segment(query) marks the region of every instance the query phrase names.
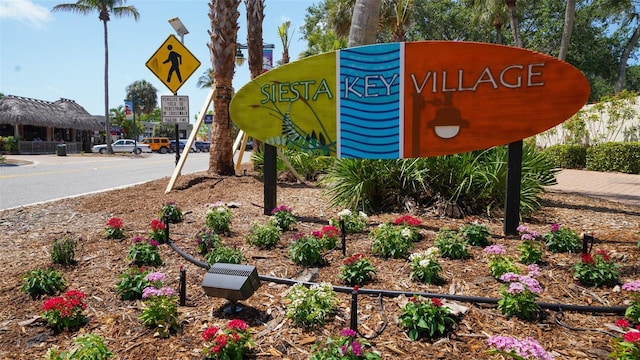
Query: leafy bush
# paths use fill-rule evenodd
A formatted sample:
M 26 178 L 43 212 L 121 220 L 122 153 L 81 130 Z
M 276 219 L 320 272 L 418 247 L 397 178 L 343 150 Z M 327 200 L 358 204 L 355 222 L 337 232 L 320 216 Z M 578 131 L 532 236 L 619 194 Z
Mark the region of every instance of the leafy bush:
M 212 249 L 216 247 L 221 245 L 221 240 L 218 234 L 212 230 L 206 228 L 199 231 L 196 237 L 196 247 L 199 254 L 204 255 L 208 253 Z
M 542 153 L 554 167 L 558 168 L 575 169 L 583 169 L 586 167 L 587 157 L 587 149 L 585 146 L 576 144 L 571 145 L 561 144 L 550 146 L 542 150 Z
M 180 208 L 173 202 L 166 202 L 162 207 L 158 215 L 159 219 L 167 218 L 170 223 L 179 223 L 183 221 L 183 214 Z
M 281 233 L 281 228 L 274 224 L 270 223 L 265 225 L 261 225 L 255 222 L 252 226 L 251 232 L 245 236 L 246 241 L 250 244 L 262 248 L 267 249 L 272 248 L 279 242 Z
M 439 250 L 435 247 L 429 247 L 425 252 L 414 253 L 409 256 L 411 270 L 410 275 L 410 279 L 416 279 L 427 284 L 435 284 L 441 281 L 440 273 L 442 268 L 438 262 Z
M 69 351 L 58 352 L 57 346 L 53 346 L 47 353 L 45 357 L 46 360 L 106 360 L 114 356 L 114 355 L 106 346 L 102 337 L 101 336 L 90 333 L 74 338 L 75 346 Z
M 302 234 L 296 234 L 294 242 L 290 245 L 289 252 L 290 259 L 295 263 L 299 265 L 309 266 L 314 265 L 321 265 L 325 262 L 322 257 L 322 251 L 324 250 L 323 243 L 316 237 L 312 235 L 306 236 Z
M 485 255 L 488 259 L 488 265 L 491 274 L 494 278 L 499 279 L 503 274 L 508 273 L 514 273 L 518 275 L 519 271 L 515 264 L 511 260 L 511 258 L 506 255 L 506 250 L 503 245 L 496 244 L 484 248 Z
M 205 214 L 205 226 L 216 233 L 230 233 L 230 228 L 232 213 L 230 209 L 222 202 L 217 202 L 209 206 Z
M 332 218 L 329 220 L 329 224 L 337 229 L 341 227 L 340 223 L 341 219 L 344 223 L 344 229 L 345 233 L 350 234 L 363 232 L 366 227 L 368 218 L 367 214 L 361 211 L 357 212 L 353 212 L 348 209 L 344 209 L 336 214 L 338 218 Z
M 581 249 L 581 243 L 578 234 L 573 230 L 565 226 L 561 226 L 557 224 L 552 224 L 550 232 L 546 233 L 542 236 L 549 251 L 556 253 L 563 252 L 576 252 Z
M 297 221 L 296 217 L 292 214 L 293 209 L 285 205 L 282 205 L 277 207 L 272 210 L 271 215 L 270 221 L 271 221 L 278 227 L 283 231 L 287 231 L 291 229 L 291 228 Z
M 122 300 L 130 300 L 141 299 L 142 297 L 143 290 L 152 284 L 146 278 L 151 271 L 151 270 L 138 267 L 133 267 L 128 269 L 123 274 L 119 275 L 121 280 L 116 284 L 117 295 L 118 294 Z
M 131 262 L 139 266 L 154 266 L 161 265 L 162 261 L 157 247 L 159 243 L 151 239 L 143 239 L 140 237 L 133 238 L 133 244 L 130 246 L 127 257 Z
M 53 263 L 63 265 L 63 266 L 75 264 L 75 252 L 78 241 L 74 239 L 69 236 L 66 236 L 60 239 L 56 239 L 53 243 L 51 252 L 50 256 Z
M 227 246 L 221 245 L 214 248 L 208 253 L 204 256 L 209 264 L 220 263 L 240 264 L 246 261 L 246 259 L 243 254 L 242 249 L 229 247 Z
M 529 274 L 525 276 L 512 273 L 505 273 L 499 279 L 508 284 L 503 286 L 499 291 L 501 298 L 498 302 L 498 308 L 506 317 L 515 316 L 522 320 L 533 320 L 537 317 L 539 308 L 536 300 L 543 290 L 539 283 L 534 277 L 539 276 L 539 270 L 536 265 L 530 265 L 530 270 Z
M 330 360 L 341 359 L 350 360 L 354 359 L 373 360 L 378 360 L 382 358 L 376 352 L 365 352 L 362 348 L 369 345 L 366 339 L 359 339 L 355 330 L 346 328 L 341 331 L 340 337 L 336 338 L 328 338 L 326 342 L 322 344 L 317 344 L 313 346 L 313 351 L 309 360 Z
M 327 171 L 331 167 L 335 160 L 334 158 L 320 155 L 310 152 L 287 148 L 282 150 L 282 154 L 286 157 L 297 173 L 306 180 L 311 181 L 317 180 L 319 176 Z M 264 152 L 260 151 L 254 151 L 252 155 L 252 161 L 260 177 L 263 177 L 264 161 Z M 276 168 L 278 172 L 283 172 L 289 170 L 286 164 L 282 158 L 278 155 L 276 163 Z
M 487 226 L 483 224 L 475 223 L 464 224 L 460 229 L 459 232 L 470 245 L 484 247 L 489 245 L 488 236 L 489 238 L 490 234 Z
M 340 268 L 340 272 L 338 276 L 344 283 L 351 286 L 356 285 L 361 285 L 371 281 L 372 276 L 376 271 L 372 263 L 363 255 L 358 253 L 344 260 Z
M 50 298 L 44 301 L 42 307 L 44 311 L 42 315 L 54 332 L 59 332 L 63 330 L 76 330 L 87 321 L 87 317 L 83 312 L 87 306 L 85 302 L 86 295 L 84 292 L 76 290 L 69 290 L 58 297 Z
M 517 250 L 520 251 L 519 261 L 524 264 L 527 265 L 538 263 L 542 260 L 543 252 L 542 245 L 539 241 L 525 240 L 517 246 Z
M 327 283 L 315 284 L 308 288 L 299 283 L 292 286 L 286 294 L 286 298 L 288 302 L 286 314 L 287 318 L 291 319 L 295 325 L 309 329 L 311 329 L 324 324 L 328 318 L 335 314 L 339 301 L 331 285 Z
M 9 136 L 5 137 L 0 137 L 0 150 L 9 153 L 13 152 L 17 152 L 19 148 L 18 143 L 18 139 L 13 136 Z
M 409 249 L 413 246 L 412 241 L 412 233 L 410 229 L 398 227 L 388 223 L 383 223 L 370 232 L 370 237 L 373 237 L 372 248 L 372 252 L 376 255 L 388 258 L 403 258 L 407 256 Z
M 469 253 L 467 248 L 467 244 L 460 234 L 450 229 L 442 228 L 438 233 L 434 242 L 435 246 L 439 249 L 442 257 L 453 259 L 464 259 L 469 257 Z
M 402 307 L 399 319 L 401 324 L 408 332 L 409 338 L 414 341 L 421 337 L 434 338 L 445 336 L 455 327 L 457 323 L 449 308 L 445 307 L 440 299 L 434 298 L 429 298 L 425 299 L 419 296 L 414 296 Z
M 587 151 L 587 169 L 596 171 L 619 172 L 633 174 L 640 174 L 640 142 L 634 142 L 630 143 L 606 143 L 590 147 Z
M 619 283 L 619 273 L 620 265 L 616 263 L 611 259 L 606 250 L 598 250 L 595 255 L 588 254 L 582 254 L 581 260 L 572 267 L 574 271 L 574 278 L 578 280 L 581 285 L 586 286 L 613 286 Z
M 21 277 L 24 283 L 20 289 L 30 295 L 34 299 L 36 299 L 43 295 L 53 295 L 65 289 L 66 287 L 66 283 L 61 272 L 54 269 L 49 268 L 45 269 L 36 269 L 28 272 Z

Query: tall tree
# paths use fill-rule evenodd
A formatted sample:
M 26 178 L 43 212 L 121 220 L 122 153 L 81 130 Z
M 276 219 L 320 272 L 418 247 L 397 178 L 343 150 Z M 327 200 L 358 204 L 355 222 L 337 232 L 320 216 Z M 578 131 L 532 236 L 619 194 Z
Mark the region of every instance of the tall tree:
M 108 22 L 111 16 L 120 17 L 132 16 L 137 21 L 140 15 L 136 8 L 132 6 L 125 6 L 127 0 L 79 0 L 75 3 L 65 3 L 54 6 L 52 10 L 54 12 L 58 11 L 75 13 L 85 15 L 97 12 L 99 20 L 103 22 L 104 40 L 104 59 L 104 99 L 105 133 L 108 153 L 112 153 L 109 114 L 109 75 L 108 30 Z
M 558 58 L 564 61 L 566 58 L 573 28 L 573 24 L 575 16 L 576 0 L 567 0 L 566 5 L 564 23 L 562 36 L 560 48 Z
M 618 74 L 614 84 L 614 89 L 615 93 L 619 93 L 623 88 L 625 84 L 626 73 L 630 57 L 640 40 L 640 1 L 636 0 L 606 0 L 605 5 L 616 9 L 621 19 L 618 33 L 624 33 L 625 43 L 620 56 L 620 60 L 618 66 Z
M 289 33 L 291 22 L 289 21 L 284 21 L 278 28 L 278 35 L 281 41 L 282 47 L 283 45 L 281 64 L 286 64 L 290 62 L 289 51 L 289 47 L 291 43 L 293 32 L 291 34 Z
M 356 0 L 354 7 L 349 36 L 348 47 L 352 47 L 362 45 L 371 44 L 375 43 L 379 23 L 380 19 L 381 1 L 377 0 Z
M 504 0 L 506 5 L 507 5 L 509 16 L 510 25 L 512 33 L 514 40 L 514 45 L 517 47 L 523 47 L 522 40 L 520 36 L 520 29 L 517 9 L 516 4 L 517 0 Z
M 232 83 L 234 72 L 237 43 L 237 36 L 240 0 L 211 0 L 209 4 L 209 16 L 211 24 L 211 29 L 207 31 L 211 40 L 208 44 L 212 55 L 212 62 L 214 74 L 214 120 L 212 132 L 212 141 L 210 149 L 209 172 L 213 172 L 219 175 L 234 175 L 232 144 L 232 125 L 228 110 L 229 105 L 233 92 Z
M 134 82 L 127 86 L 126 91 L 126 100 L 133 101 L 134 103 L 134 112 L 137 114 L 151 114 L 157 106 L 157 93 L 158 91 L 152 84 L 145 80 L 134 81 Z
M 247 42 L 249 66 L 251 77 L 252 79 L 263 73 L 263 35 L 262 26 L 264 18 L 264 0 L 245 0 L 246 13 L 247 19 Z
M 494 0 L 471 0 L 467 3 L 475 10 L 471 13 L 473 21 L 481 24 L 484 23 L 490 23 L 495 31 L 495 43 L 500 44 L 504 44 L 503 33 L 503 26 L 508 17 L 504 3 Z

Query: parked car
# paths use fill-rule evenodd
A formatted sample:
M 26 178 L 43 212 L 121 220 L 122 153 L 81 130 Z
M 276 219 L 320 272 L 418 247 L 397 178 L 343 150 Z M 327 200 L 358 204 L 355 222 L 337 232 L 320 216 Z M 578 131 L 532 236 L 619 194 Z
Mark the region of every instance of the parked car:
M 156 151 L 160 153 L 164 154 L 170 151 L 170 141 L 168 137 L 150 137 L 142 139 L 144 140 L 141 142 L 149 145 L 152 151 Z
M 197 149 L 202 152 L 209 152 L 210 150 L 210 142 L 208 141 L 196 141 L 195 144 L 194 144 Z
M 130 139 L 121 139 L 112 143 L 111 146 L 114 153 L 133 153 L 135 148 L 135 154 L 140 154 L 143 152 L 147 153 L 151 153 L 152 151 L 148 144 L 146 144 L 139 142 L 136 144 L 134 140 Z M 107 153 L 107 144 L 102 144 L 100 145 L 96 145 L 92 147 L 92 152 L 103 154 Z
M 182 151 L 186 145 L 186 140 L 180 140 L 179 143 L 179 152 L 183 152 Z M 176 151 L 175 146 L 175 140 L 171 140 L 170 143 L 170 148 L 171 152 L 175 152 Z M 199 150 L 194 146 L 196 145 L 192 145 L 189 151 L 190 153 L 199 152 Z

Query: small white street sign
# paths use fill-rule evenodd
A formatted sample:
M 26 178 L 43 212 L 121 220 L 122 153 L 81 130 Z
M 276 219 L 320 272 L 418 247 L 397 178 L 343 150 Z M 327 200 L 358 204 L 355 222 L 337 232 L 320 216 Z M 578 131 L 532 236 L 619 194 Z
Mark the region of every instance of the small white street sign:
M 162 122 L 165 123 L 177 124 L 178 123 L 189 123 L 189 101 L 188 96 L 161 96 L 161 100 Z

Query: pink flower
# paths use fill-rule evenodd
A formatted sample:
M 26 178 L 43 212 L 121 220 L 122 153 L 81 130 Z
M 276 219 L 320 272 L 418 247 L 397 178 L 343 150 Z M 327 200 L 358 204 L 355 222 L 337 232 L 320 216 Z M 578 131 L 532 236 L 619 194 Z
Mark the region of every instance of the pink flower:
M 485 247 L 483 251 L 487 254 L 492 255 L 505 255 L 506 251 L 505 247 L 499 244 L 495 244 L 497 245 L 493 245 Z
M 215 337 L 219 330 L 218 328 L 214 327 L 207 327 L 209 328 L 205 329 L 201 335 L 202 337 L 205 341 L 210 341 Z
M 422 221 L 410 215 L 404 215 L 395 219 L 394 224 L 396 225 L 400 225 L 417 226 L 421 225 Z
M 229 329 L 236 329 L 244 331 L 247 329 L 247 325 L 245 321 L 238 319 L 234 319 L 230 321 L 229 321 L 228 325 L 227 325 Z
M 630 323 L 628 320 L 624 319 L 619 319 L 613 324 L 616 326 L 623 328 L 628 328 L 630 324 Z
M 622 285 L 622 289 L 628 291 L 633 291 L 640 292 L 640 280 L 635 280 L 633 281 Z
M 151 281 L 161 281 L 165 279 L 165 275 L 163 273 L 157 272 L 152 272 L 147 275 L 146 280 Z
M 356 331 L 353 330 L 349 328 L 346 328 L 341 331 L 341 336 L 348 337 L 356 337 L 357 334 Z
M 640 341 L 640 332 L 638 331 L 628 331 L 630 332 L 625 333 L 623 337 L 625 342 L 635 343 L 639 341 Z
M 556 232 L 560 230 L 560 225 L 556 223 L 555 223 L 551 225 L 551 232 Z

